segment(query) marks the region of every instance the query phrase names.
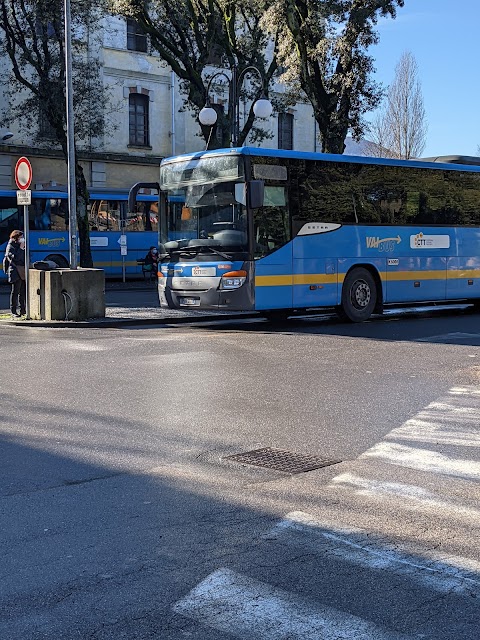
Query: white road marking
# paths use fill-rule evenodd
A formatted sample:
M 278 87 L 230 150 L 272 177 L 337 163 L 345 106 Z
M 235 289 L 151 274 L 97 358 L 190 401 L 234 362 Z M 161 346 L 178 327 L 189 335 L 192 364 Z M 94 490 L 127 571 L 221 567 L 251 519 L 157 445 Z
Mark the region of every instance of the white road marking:
M 421 470 L 448 476 L 467 479 L 480 479 L 480 462 L 452 458 L 434 451 L 425 449 L 419 449 L 389 442 L 381 442 L 362 454 L 361 458 L 375 458 L 389 463 L 393 465 L 407 467 L 412 469 Z
M 407 636 L 383 629 L 370 622 L 336 609 L 303 599 L 293 594 L 222 567 L 207 577 L 173 607 L 176 612 L 198 621 L 203 624 L 235 636 L 252 640 L 341 640 L 399 640 Z
M 463 482 L 476 482 L 480 477 L 480 463 L 461 457 L 462 446 L 471 456 L 473 447 L 480 447 L 480 389 L 473 387 L 453 387 L 445 397 L 433 402 L 358 458 L 362 476 L 353 472 L 340 474 L 331 480 L 327 486 L 329 491 L 351 492 L 371 500 L 386 500 L 400 518 L 403 510 L 428 511 L 452 518 L 460 527 L 464 524 L 474 528 L 480 517 L 480 510 L 457 501 L 454 493 L 450 499 L 435 493 L 436 476 L 452 477 Z M 174 606 L 176 612 L 233 636 L 257 640 L 388 640 L 406 637 L 351 614 L 302 597 L 222 567 L 212 573 Z M 480 563 L 469 558 L 445 554 L 435 549 L 418 549 L 414 542 L 402 550 L 395 544 L 357 528 L 340 528 L 331 522 L 323 522 L 303 512 L 292 512 L 274 526 L 265 537 L 313 553 L 372 571 L 388 571 L 394 580 L 417 585 L 436 593 L 480 598 Z M 409 473 L 409 479 L 420 478 L 419 485 L 395 481 L 395 467 L 403 467 L 423 474 Z M 455 447 L 455 456 L 447 456 L 448 446 Z M 421 486 L 427 476 L 428 488 Z
M 356 494 L 381 499 L 385 497 L 401 499 L 403 508 L 408 508 L 408 501 L 412 504 L 413 509 L 417 511 L 419 506 L 425 509 L 434 509 L 437 513 L 441 511 L 451 517 L 469 519 L 476 523 L 480 522 L 480 510 L 445 500 L 441 500 L 433 493 L 416 485 L 412 485 L 395 482 L 391 482 L 361 477 L 354 474 L 345 473 L 331 479 L 331 485 L 341 488 L 354 490 Z
M 391 431 L 382 442 L 378 443 L 361 455 L 359 459 L 379 459 L 390 464 L 428 472 L 471 480 L 480 480 L 480 462 L 450 456 L 435 450 L 433 444 L 443 452 L 445 445 L 453 445 L 457 447 L 480 447 L 480 390 L 476 387 L 453 387 L 447 396 L 431 403 L 411 419 L 407 421 L 400 427 Z M 430 445 L 429 448 L 408 446 L 402 443 L 406 440 Z
M 446 455 L 445 446 L 454 446 L 456 457 L 463 446 L 470 453 L 473 447 L 480 448 L 480 388 L 472 387 L 453 387 L 445 397 L 431 403 L 414 417 L 386 435 L 385 439 L 358 457 L 363 474 L 343 473 L 333 478 L 328 485 L 330 490 L 349 492 L 378 501 L 387 499 L 397 515 L 403 511 L 430 512 L 454 519 L 460 525 L 475 526 L 480 519 L 480 510 L 452 499 L 437 495 L 431 487 L 435 487 L 435 475 L 476 482 L 480 479 L 480 462 Z M 327 553 L 340 556 L 352 563 L 372 568 L 387 568 L 397 574 L 407 572 L 410 579 L 443 593 L 451 591 L 460 592 L 475 590 L 480 596 L 480 562 L 457 556 L 442 557 L 440 553 L 423 551 L 424 563 L 419 563 L 415 553 L 404 553 L 368 538 L 365 532 L 357 530 L 340 530 L 331 523 L 321 522 L 302 512 L 292 512 L 270 532 L 268 536 L 288 536 L 292 544 L 302 544 L 311 549 L 326 544 L 327 540 L 337 542 L 334 547 L 328 546 Z M 407 484 L 393 480 L 393 467 L 409 468 L 433 475 L 428 489 L 412 483 Z M 377 461 L 384 463 L 379 471 Z M 425 476 L 421 476 L 420 482 L 425 482 Z M 385 477 L 376 477 L 379 473 Z
M 448 342 L 462 340 L 466 340 L 475 339 L 480 340 L 480 333 L 471 333 L 453 332 L 448 333 L 416 339 L 414 342 Z
M 67 341 L 62 344 L 63 347 L 67 346 L 69 348 L 74 350 L 92 352 L 105 351 L 109 348 L 107 346 L 96 343 L 89 342 L 87 343 L 72 341 Z
M 480 413 L 477 409 L 472 416 L 471 425 L 464 424 L 462 431 L 448 426 L 449 416 L 442 416 L 443 422 L 438 419 L 438 416 L 432 416 L 434 420 L 428 420 L 423 412 L 422 417 L 409 420 L 404 426 L 393 431 L 387 436 L 389 438 L 394 437 L 396 441 L 407 440 L 414 443 L 416 441 L 428 444 L 441 445 L 449 445 L 480 448 L 480 430 L 477 428 L 480 423 Z M 465 424 L 465 415 L 462 420 Z
M 265 537 L 269 539 L 280 539 L 291 542 L 297 547 L 324 553 L 330 556 L 338 557 L 352 564 L 374 570 L 388 570 L 399 576 L 406 576 L 410 580 L 441 593 L 472 594 L 472 590 L 480 597 L 480 563 L 464 558 L 450 557 L 448 562 L 437 559 L 419 561 L 419 557 L 412 553 L 403 552 L 387 544 L 368 537 L 361 529 L 333 528 L 331 524 L 323 522 L 303 512 L 291 512 L 281 521 L 274 526 Z

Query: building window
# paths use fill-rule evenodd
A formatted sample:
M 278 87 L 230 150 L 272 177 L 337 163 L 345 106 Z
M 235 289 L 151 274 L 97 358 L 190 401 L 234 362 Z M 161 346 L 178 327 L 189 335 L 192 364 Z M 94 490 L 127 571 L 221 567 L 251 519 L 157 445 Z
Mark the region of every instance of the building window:
M 149 146 L 149 96 L 144 94 L 131 93 L 129 97 L 129 144 L 135 146 Z
M 293 128 L 294 118 L 293 114 L 289 113 L 282 112 L 278 114 L 278 148 L 282 149 L 293 150 Z
M 145 33 L 142 28 L 135 20 L 127 18 L 127 49 L 129 50 L 141 52 L 147 52 L 147 37 Z
M 35 33 L 37 37 L 42 38 L 46 37 L 51 38 L 57 37 L 57 33 L 54 24 L 50 21 L 44 22 L 41 16 L 37 16 L 35 20 Z

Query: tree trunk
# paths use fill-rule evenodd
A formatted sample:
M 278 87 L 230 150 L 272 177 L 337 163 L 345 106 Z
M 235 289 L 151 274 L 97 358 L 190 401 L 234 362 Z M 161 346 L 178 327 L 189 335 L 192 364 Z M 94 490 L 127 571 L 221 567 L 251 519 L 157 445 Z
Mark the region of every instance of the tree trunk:
M 317 118 L 322 144 L 322 153 L 343 154 L 346 146 L 345 142 L 348 132 L 348 121 L 341 123 L 331 121 L 338 114 L 333 114 L 326 123 L 324 118 L 321 124 Z
M 87 206 L 89 202 L 89 195 L 83 169 L 77 161 L 75 167 L 76 193 L 77 220 L 80 256 L 80 266 L 87 268 L 93 267 L 93 262 L 90 244 L 88 212 Z

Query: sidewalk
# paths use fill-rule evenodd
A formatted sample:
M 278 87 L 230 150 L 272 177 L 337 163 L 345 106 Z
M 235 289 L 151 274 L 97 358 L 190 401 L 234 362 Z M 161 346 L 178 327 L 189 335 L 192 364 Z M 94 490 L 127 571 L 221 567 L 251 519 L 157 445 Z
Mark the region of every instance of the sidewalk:
M 81 321 L 60 320 L 56 321 L 12 319 L 8 307 L 9 285 L 0 285 L 0 326 L 4 325 L 38 327 L 102 327 L 106 328 L 119 326 L 138 325 L 178 324 L 191 322 L 195 320 L 212 321 L 220 318 L 249 317 L 259 317 L 256 312 L 228 312 L 224 311 L 212 312 L 208 311 L 161 309 L 158 305 L 158 299 L 155 285 L 141 280 L 132 280 L 124 283 L 120 281 L 106 281 L 105 288 L 106 314 L 104 318 L 98 318 Z

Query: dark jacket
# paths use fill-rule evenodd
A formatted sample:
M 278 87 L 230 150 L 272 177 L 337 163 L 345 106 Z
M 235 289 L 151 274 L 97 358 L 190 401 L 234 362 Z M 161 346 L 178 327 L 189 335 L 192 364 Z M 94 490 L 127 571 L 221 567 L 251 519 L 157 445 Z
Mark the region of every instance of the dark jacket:
M 157 267 L 158 261 L 158 254 L 153 255 L 150 251 L 149 251 L 145 257 L 144 263 L 147 267 L 147 265 L 151 265 Z
M 21 248 L 20 244 L 12 240 L 9 240 L 6 249 L 5 255 L 8 260 L 9 264 L 8 271 L 7 269 L 8 281 L 9 283 L 13 283 L 20 279 L 19 273 L 16 267 L 19 265 L 23 266 L 25 263 L 25 250 Z

